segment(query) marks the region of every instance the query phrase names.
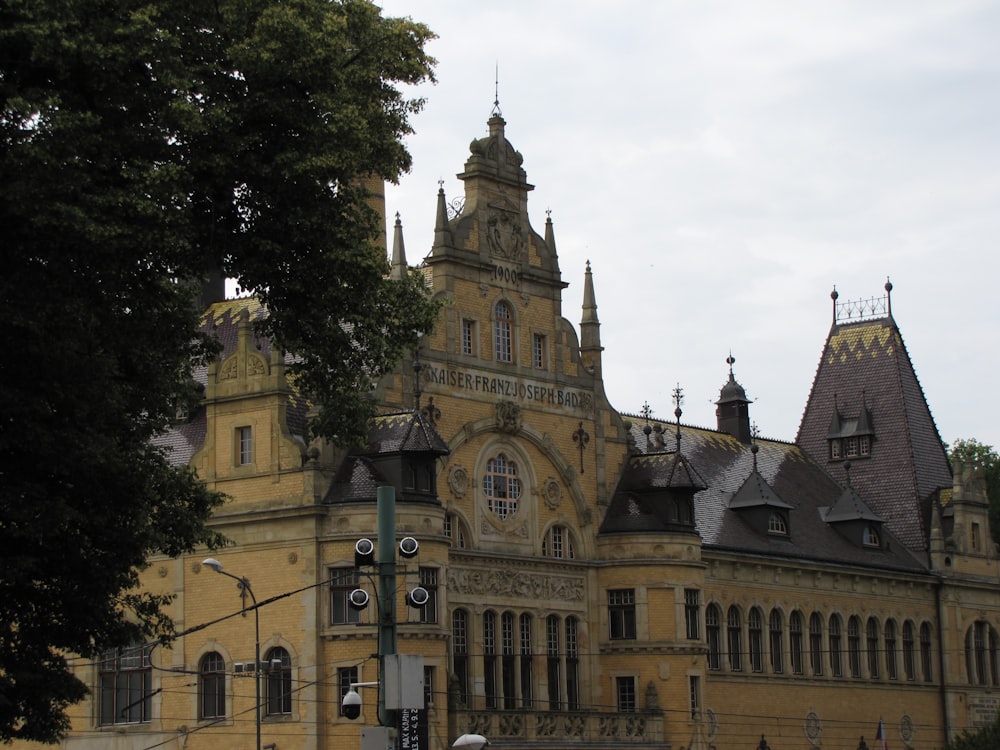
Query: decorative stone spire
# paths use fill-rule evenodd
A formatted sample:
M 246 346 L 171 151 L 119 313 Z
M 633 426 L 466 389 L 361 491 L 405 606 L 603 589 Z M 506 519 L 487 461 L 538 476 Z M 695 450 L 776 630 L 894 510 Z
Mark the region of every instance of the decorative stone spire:
M 584 290 L 582 308 L 582 318 L 580 327 L 581 335 L 581 352 L 586 366 L 593 369 L 596 375 L 600 375 L 602 346 L 600 336 L 600 324 L 597 313 L 597 307 L 590 261 L 586 263 Z
M 397 211 L 395 221 L 391 265 L 390 278 L 397 280 L 401 280 L 406 277 L 408 270 L 405 254 L 405 249 L 400 215 Z
M 554 237 L 554 233 L 553 224 L 551 218 L 551 209 L 546 209 L 545 242 L 554 259 L 557 257 L 556 244 Z
M 435 248 L 449 246 L 452 244 L 452 237 L 448 222 L 448 213 L 445 193 L 443 187 L 444 181 L 439 179 L 439 189 L 437 199 L 437 211 L 436 216 L 434 246 Z

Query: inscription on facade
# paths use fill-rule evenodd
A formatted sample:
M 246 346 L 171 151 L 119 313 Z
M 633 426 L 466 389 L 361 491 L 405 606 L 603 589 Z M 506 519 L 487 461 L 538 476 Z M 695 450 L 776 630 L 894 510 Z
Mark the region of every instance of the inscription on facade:
M 511 570 L 498 570 L 450 569 L 448 575 L 448 590 L 457 594 L 476 596 L 485 594 L 536 600 L 584 601 L 584 583 L 582 579 L 554 576 L 546 576 Z
M 978 696 L 969 696 L 967 704 L 968 710 L 969 724 L 973 727 L 980 727 L 988 725 L 995 719 L 1000 708 L 1000 697 Z
M 589 410 L 593 405 L 593 396 L 588 392 L 549 386 L 543 383 L 496 376 L 488 373 L 460 368 L 426 366 L 426 383 L 479 393 L 493 394 L 509 399 L 516 399 L 564 408 Z

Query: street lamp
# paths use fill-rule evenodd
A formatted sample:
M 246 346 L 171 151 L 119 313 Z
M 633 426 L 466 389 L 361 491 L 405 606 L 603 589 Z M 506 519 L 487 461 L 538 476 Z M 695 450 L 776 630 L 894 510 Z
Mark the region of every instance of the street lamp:
M 261 665 L 260 648 L 259 612 L 256 599 L 248 578 L 234 575 L 224 570 L 223 565 L 217 560 L 213 558 L 207 558 L 201 563 L 220 574 L 236 580 L 240 584 L 243 600 L 243 608 L 245 611 L 245 596 L 248 592 L 254 605 L 255 629 L 255 665 L 254 669 L 255 691 L 255 716 L 256 744 L 257 750 L 261 750 L 261 707 L 260 674 Z

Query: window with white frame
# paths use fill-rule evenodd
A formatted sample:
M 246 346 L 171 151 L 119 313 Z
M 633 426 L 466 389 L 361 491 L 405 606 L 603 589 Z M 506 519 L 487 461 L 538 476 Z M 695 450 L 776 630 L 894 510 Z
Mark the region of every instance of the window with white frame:
M 508 363 L 513 362 L 513 315 L 510 305 L 504 301 L 498 301 L 494 308 L 494 345 L 496 361 Z
M 237 464 L 241 466 L 251 465 L 254 459 L 253 442 L 253 428 L 250 426 L 241 426 L 236 429 L 236 437 L 237 447 L 236 454 Z

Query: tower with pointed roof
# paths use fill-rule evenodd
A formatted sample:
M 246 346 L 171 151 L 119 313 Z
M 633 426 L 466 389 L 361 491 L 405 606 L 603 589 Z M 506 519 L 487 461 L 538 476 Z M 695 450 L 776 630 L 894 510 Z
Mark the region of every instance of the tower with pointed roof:
M 852 462 L 851 484 L 876 513 L 911 550 L 925 552 L 928 547 L 932 506 L 953 481 L 944 447 L 899 328 L 891 313 L 891 283 L 885 283 L 885 296 L 857 302 L 840 302 L 837 290 L 832 291 L 833 317 L 795 443 L 835 475 L 846 461 Z

